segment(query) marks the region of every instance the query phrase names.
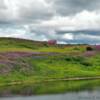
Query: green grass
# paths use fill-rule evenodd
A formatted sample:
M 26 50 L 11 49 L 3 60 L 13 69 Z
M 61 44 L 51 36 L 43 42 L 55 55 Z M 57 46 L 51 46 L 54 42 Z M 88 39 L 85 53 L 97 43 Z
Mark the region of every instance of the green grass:
M 73 52 L 83 52 L 85 50 L 85 46 L 73 46 L 67 47 L 67 45 L 58 45 L 54 46 L 56 45 L 52 46 L 48 45 L 47 42 L 32 41 L 30 40 L 17 39 L 15 38 L 16 39 L 12 38 L 0 38 L 0 52 L 4 52 L 15 51 L 26 51 L 29 52 L 29 51 L 33 52 L 31 51 L 36 52 L 56 52 L 60 53 Z
M 74 77 L 86 77 L 90 76 L 92 77 L 96 76 L 100 76 L 100 58 L 99 56 L 91 57 L 93 58 L 88 58 L 76 56 L 70 56 L 72 55 L 68 56 L 67 55 L 65 56 L 53 56 L 45 58 L 35 59 L 32 58 L 34 57 L 29 57 L 17 59 L 18 63 L 14 65 L 14 69 L 9 74 L 5 75 L 1 75 L 0 77 L 0 81 L 1 83 L 3 82 L 7 83 L 12 82 L 23 81 L 21 82 L 25 81 L 29 82 L 31 81 L 35 82 L 36 81 L 41 81 L 51 79 L 58 79 Z M 29 69 L 27 69 L 27 66 L 22 66 L 21 63 L 23 62 L 29 66 Z M 97 59 L 96 60 L 96 61 L 94 60 L 94 62 L 91 62 L 91 60 L 95 59 Z M 97 60 L 99 61 L 97 65 L 97 62 L 96 64 Z
M 51 56 L 43 55 L 43 58 L 37 59 L 33 59 L 35 58 L 31 56 L 29 57 L 23 57 L 15 59 L 12 60 L 14 60 L 14 64 L 6 65 L 0 64 L 0 70 L 4 67 L 9 69 L 11 65 L 13 67 L 10 72 L 2 74 L 0 74 L 0 81 L 1 85 L 2 83 L 19 82 L 23 81 L 22 82 L 26 81 L 28 82 L 33 81 L 33 82 L 37 81 L 41 81 L 51 79 L 57 79 L 73 77 L 79 77 L 96 76 L 100 76 L 100 54 L 90 57 L 85 57 L 81 55 L 85 50 L 86 46 L 87 45 L 69 45 L 71 46 L 65 45 L 60 45 L 50 46 L 44 42 L 31 41 L 19 39 L 7 38 L 0 38 L 0 52 L 13 52 L 17 51 L 24 52 L 53 52 L 60 53 L 56 56 Z M 44 57 L 45 56 L 47 57 Z

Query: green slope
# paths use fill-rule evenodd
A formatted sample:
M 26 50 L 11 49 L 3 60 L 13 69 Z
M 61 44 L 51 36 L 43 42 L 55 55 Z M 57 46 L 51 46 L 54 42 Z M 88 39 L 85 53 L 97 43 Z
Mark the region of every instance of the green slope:
M 73 46 L 68 45 L 70 46 L 64 45 L 51 45 L 53 46 L 49 45 L 47 44 L 49 43 L 45 42 L 35 41 L 22 39 L 12 38 L 0 38 L 0 52 L 13 51 L 33 51 L 38 52 L 36 51 L 41 52 L 56 52 L 63 53 L 75 51 L 76 53 L 77 51 L 80 52 L 78 51 L 83 52 L 85 49 L 86 45 L 81 45 L 81 47 L 77 45 L 77 47 Z
M 0 51 L 29 51 L 36 50 L 40 47 L 44 47 L 44 43 L 42 42 L 27 40 L 23 39 L 11 38 L 0 38 Z
M 9 38 L 0 38 L 0 85 L 2 84 L 6 84 L 10 83 L 12 84 L 24 82 L 31 82 L 42 81 L 52 79 L 60 79 L 74 77 L 93 77 L 100 76 L 100 53 L 96 53 L 92 56 L 90 56 L 88 57 L 83 54 L 86 52 L 86 45 L 53 45 L 51 46 L 49 45 L 45 42 L 34 41 L 21 39 Z M 34 54 L 34 52 L 39 52 L 39 54 Z

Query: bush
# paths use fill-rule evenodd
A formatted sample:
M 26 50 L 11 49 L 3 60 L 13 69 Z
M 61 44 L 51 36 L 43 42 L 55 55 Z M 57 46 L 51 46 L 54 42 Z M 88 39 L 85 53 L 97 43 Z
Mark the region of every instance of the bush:
M 69 61 L 80 62 L 84 60 L 84 58 L 79 56 L 74 57 L 76 56 L 66 56 L 65 59 L 67 61 Z
M 75 50 L 80 50 L 80 48 L 76 47 L 72 48 Z
M 72 63 L 76 63 L 80 64 L 84 66 L 92 66 L 92 64 L 88 61 L 89 60 L 85 58 L 80 56 L 74 57 L 76 56 L 69 56 L 65 57 L 65 60 L 71 62 Z
M 81 62 L 82 65 L 87 66 L 92 66 L 92 64 L 91 63 L 87 61 L 85 61 Z
M 88 51 L 93 51 L 93 48 L 89 46 L 85 49 Z
M 48 44 L 46 43 L 43 44 L 45 45 L 43 46 L 48 47 Z

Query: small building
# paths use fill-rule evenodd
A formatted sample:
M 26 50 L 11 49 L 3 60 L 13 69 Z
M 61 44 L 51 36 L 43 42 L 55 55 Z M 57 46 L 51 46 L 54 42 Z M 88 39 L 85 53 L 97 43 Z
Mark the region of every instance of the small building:
M 48 40 L 48 45 L 56 45 L 57 44 L 57 40 Z

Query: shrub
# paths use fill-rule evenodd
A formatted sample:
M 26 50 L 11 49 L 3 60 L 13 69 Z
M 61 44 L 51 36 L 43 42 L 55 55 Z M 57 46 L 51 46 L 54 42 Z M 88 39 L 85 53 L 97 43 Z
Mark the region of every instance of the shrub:
M 88 59 L 85 58 L 80 56 L 75 56 L 77 57 L 73 56 L 68 56 L 64 58 L 66 59 L 64 60 L 71 62 L 71 63 L 75 63 L 80 64 L 84 66 L 92 66 L 92 63 L 89 62 Z
M 82 65 L 87 66 L 92 66 L 92 64 L 91 63 L 87 61 L 85 61 L 81 62 Z
M 66 56 L 65 59 L 67 61 L 69 61 L 80 62 L 84 60 L 84 58 L 79 56 L 74 57 L 76 56 Z
M 80 48 L 76 47 L 72 48 L 75 50 L 80 50 Z
M 89 46 L 85 48 L 87 49 L 85 50 L 89 51 L 93 51 L 93 48 Z
M 45 45 L 43 46 L 48 47 L 48 44 L 46 43 L 43 44 Z
M 67 61 L 75 61 L 75 57 L 71 56 L 66 56 L 65 59 Z

